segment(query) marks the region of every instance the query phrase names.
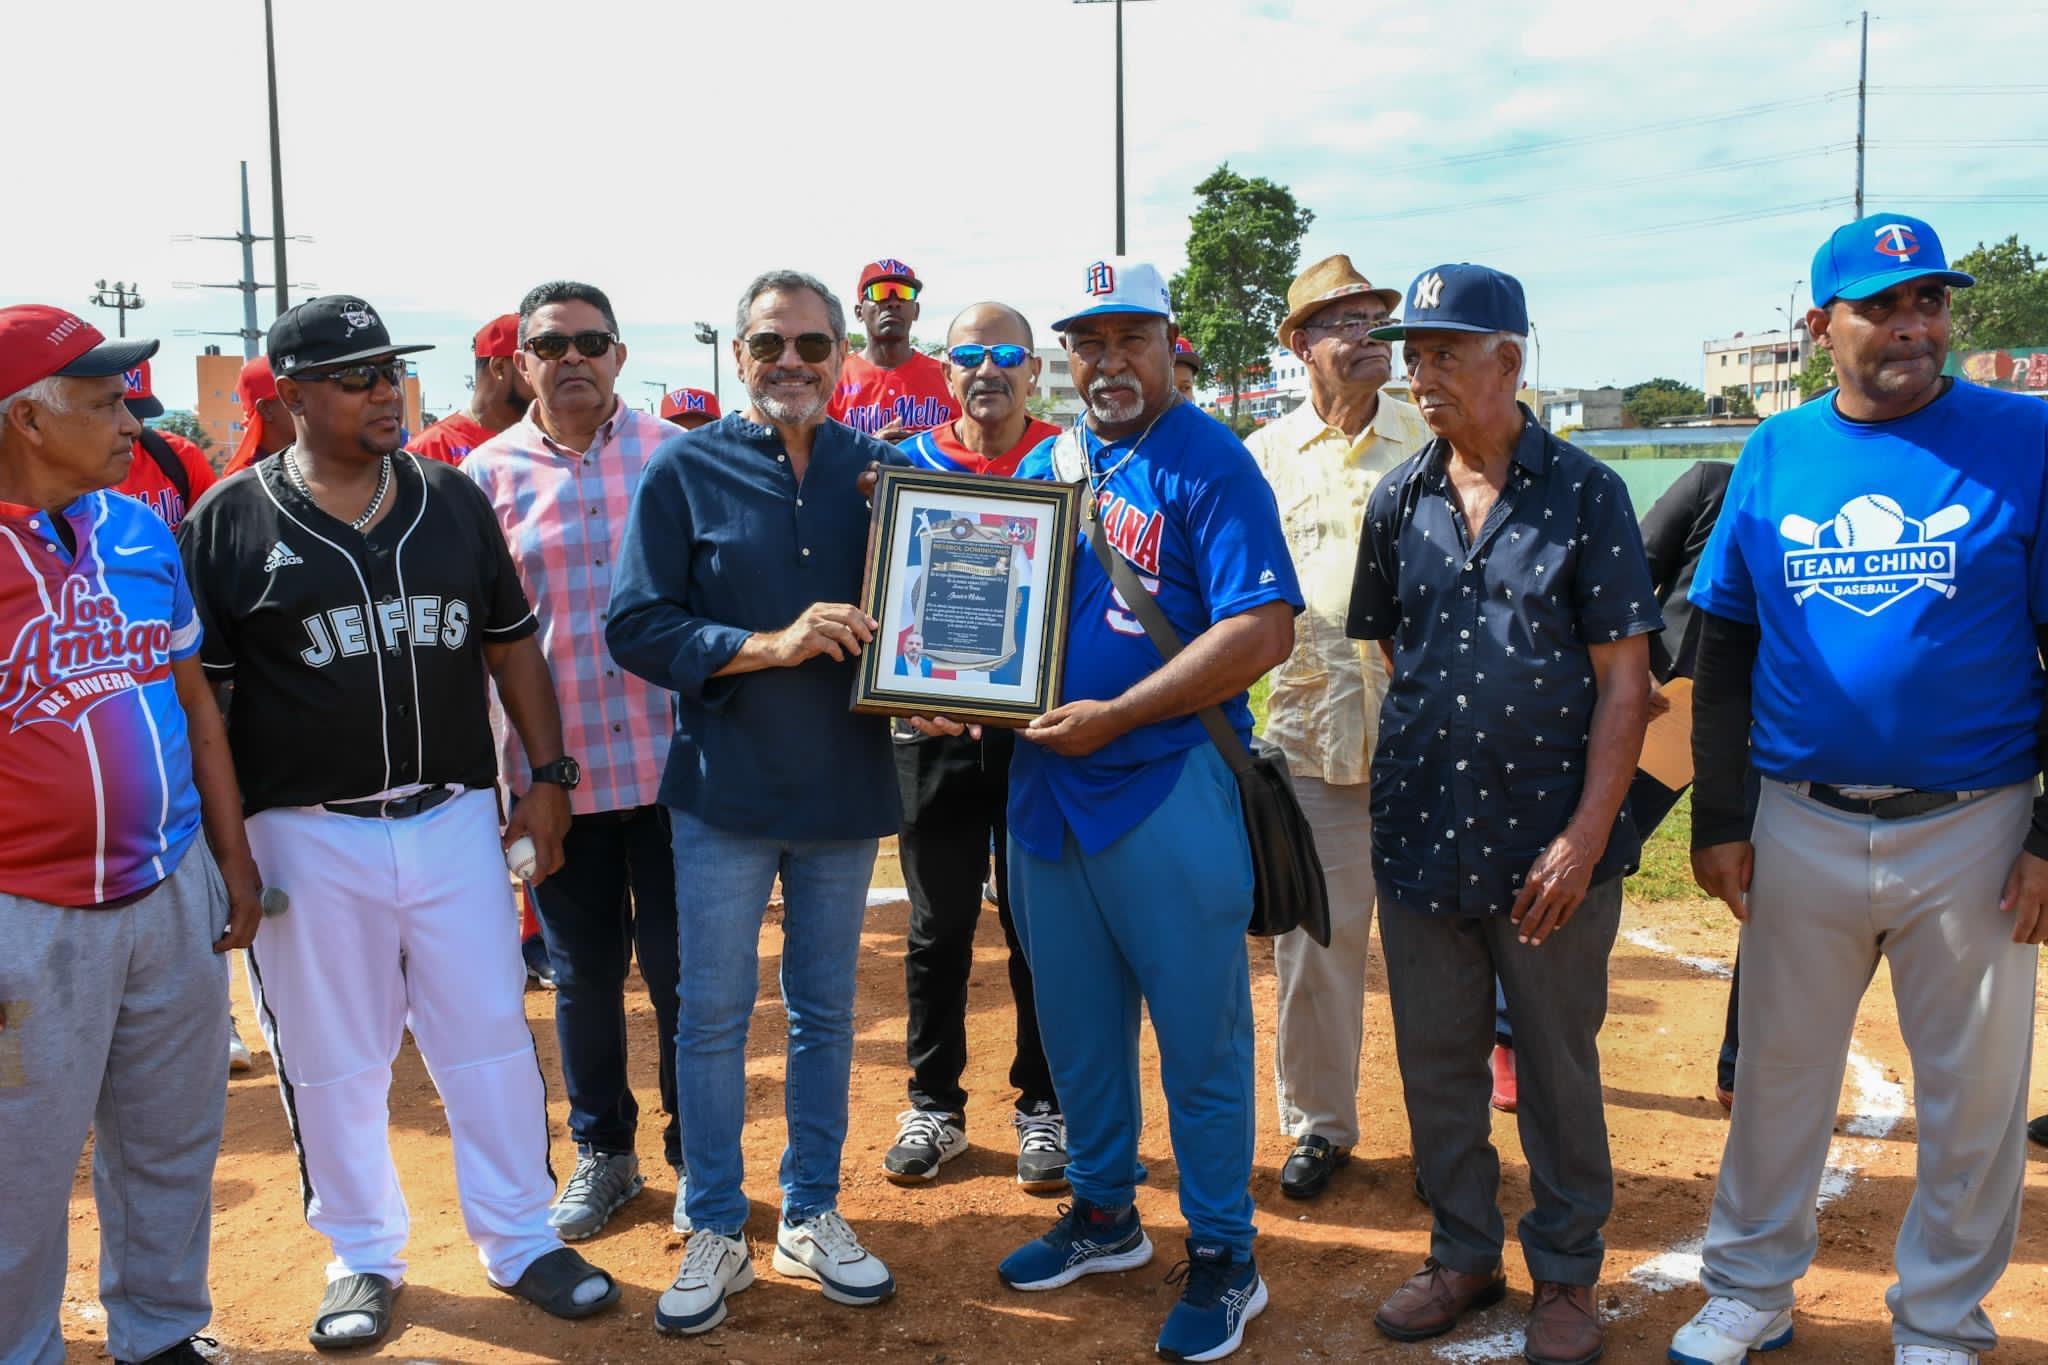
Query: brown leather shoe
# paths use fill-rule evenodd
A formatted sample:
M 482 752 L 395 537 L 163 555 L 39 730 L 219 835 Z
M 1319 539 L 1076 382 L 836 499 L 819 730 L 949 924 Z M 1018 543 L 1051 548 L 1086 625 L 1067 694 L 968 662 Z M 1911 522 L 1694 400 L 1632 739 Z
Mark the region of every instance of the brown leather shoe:
M 1537 1281 L 1526 1326 L 1525 1359 L 1533 1365 L 1589 1365 L 1601 1357 L 1604 1347 L 1592 1287 Z
M 1383 1303 L 1372 1319 L 1381 1332 L 1398 1341 L 1411 1342 L 1438 1336 L 1450 1331 L 1464 1312 L 1498 1303 L 1506 1293 L 1505 1275 L 1497 1265 L 1489 1275 L 1469 1275 L 1450 1269 L 1431 1256 L 1416 1274 Z

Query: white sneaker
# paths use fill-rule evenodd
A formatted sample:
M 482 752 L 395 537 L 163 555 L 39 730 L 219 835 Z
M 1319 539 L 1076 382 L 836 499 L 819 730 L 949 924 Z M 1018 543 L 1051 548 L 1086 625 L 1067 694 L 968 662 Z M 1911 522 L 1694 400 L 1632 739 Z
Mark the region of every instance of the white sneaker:
M 851 1228 L 836 1211 L 826 1211 L 798 1224 L 779 1221 L 777 1243 L 772 1263 L 779 1274 L 818 1281 L 826 1298 L 852 1307 L 876 1304 L 894 1294 L 896 1284 L 884 1263 L 863 1248 Z
M 754 1272 L 748 1247 L 743 1237 L 726 1237 L 707 1230 L 691 1235 L 679 1272 L 671 1286 L 658 1297 L 655 1314 L 656 1331 L 671 1334 L 696 1334 L 711 1330 L 725 1319 L 727 1296 L 743 1291 L 754 1283 Z
M 228 1068 L 231 1073 L 240 1073 L 249 1071 L 253 1065 L 253 1054 L 240 1036 L 236 1023 L 231 1014 L 228 1047 Z
M 1741 1365 L 1752 1351 L 1771 1351 L 1787 1345 L 1794 1335 L 1790 1310 L 1756 1309 L 1734 1298 L 1711 1297 L 1705 1306 L 1675 1334 L 1667 1354 L 1678 1365 Z
M 1979 1353 L 1956 1348 L 1935 1347 L 1921 1344 L 1895 1344 L 1894 1365 L 1978 1365 Z
M 672 1216 L 672 1230 L 687 1236 L 693 1231 L 693 1226 L 686 1211 L 686 1201 L 688 1189 L 686 1168 L 676 1166 L 675 1171 L 677 1185 Z

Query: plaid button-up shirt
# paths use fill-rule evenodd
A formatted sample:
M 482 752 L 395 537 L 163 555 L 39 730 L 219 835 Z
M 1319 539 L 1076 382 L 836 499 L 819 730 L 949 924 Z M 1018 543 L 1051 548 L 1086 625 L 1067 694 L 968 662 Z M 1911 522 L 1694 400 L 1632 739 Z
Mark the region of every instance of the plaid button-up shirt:
M 605 642 L 605 622 L 617 558 L 630 507 L 652 453 L 663 441 L 681 434 L 679 427 L 619 403 L 585 452 L 577 452 L 550 439 L 537 424 L 537 404 L 522 420 L 473 450 L 460 469 L 481 487 L 493 507 L 540 625 L 539 641 L 552 673 L 562 715 L 566 750 L 582 764 L 584 781 L 570 796 L 573 814 L 633 809 L 656 802 L 674 714 L 670 695 L 616 664 Z M 525 789 L 530 765 L 513 727 L 499 724 L 500 770 L 516 792 Z

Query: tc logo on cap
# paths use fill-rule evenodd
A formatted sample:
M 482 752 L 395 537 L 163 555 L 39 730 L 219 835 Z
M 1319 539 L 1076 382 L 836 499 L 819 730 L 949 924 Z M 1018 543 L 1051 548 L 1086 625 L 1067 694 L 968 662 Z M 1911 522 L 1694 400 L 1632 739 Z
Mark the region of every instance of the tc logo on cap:
M 1878 227 L 1875 232 L 1875 249 L 1880 253 L 1894 258 L 1904 264 L 1921 249 L 1916 236 L 1910 226 L 1894 222 Z
M 1106 261 L 1098 261 L 1089 268 L 1087 288 L 1090 294 L 1096 296 L 1111 296 L 1116 290 L 1116 280 L 1114 267 Z
M 1445 283 L 1440 273 L 1432 272 L 1417 281 L 1413 291 L 1411 307 L 1422 309 L 1432 309 L 1438 306 Z

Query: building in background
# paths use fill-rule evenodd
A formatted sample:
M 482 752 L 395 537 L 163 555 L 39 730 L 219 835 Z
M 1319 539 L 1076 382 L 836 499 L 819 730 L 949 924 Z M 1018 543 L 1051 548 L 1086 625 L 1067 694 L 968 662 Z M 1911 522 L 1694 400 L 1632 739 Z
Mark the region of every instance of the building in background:
M 1062 426 L 1069 425 L 1083 413 L 1084 405 L 1073 381 L 1069 359 L 1063 347 L 1038 347 L 1035 353 L 1042 363 L 1037 386 L 1032 396 L 1049 400 L 1050 406 L 1042 413 L 1042 419 Z
M 235 393 L 235 386 L 244 362 L 242 356 L 222 354 L 220 346 L 208 345 L 196 359 L 197 402 L 195 410 L 199 422 L 213 441 L 212 452 L 232 452 L 240 441 L 242 433 L 242 410 Z M 427 424 L 422 417 L 423 398 L 418 371 L 409 364 L 404 387 L 402 421 L 407 433 L 417 433 Z
M 1801 402 L 1795 377 L 1813 347 L 1803 320 L 1789 332 L 1784 329 L 1703 342 L 1703 390 L 1713 411 L 1713 399 L 1726 396 L 1731 388 L 1748 394 L 1760 418 L 1797 406 Z
M 1542 426 L 1554 433 L 1570 430 L 1617 430 L 1633 425 L 1633 421 L 1623 409 L 1623 391 L 1613 385 L 1595 389 L 1555 389 L 1539 391 L 1530 405 Z

